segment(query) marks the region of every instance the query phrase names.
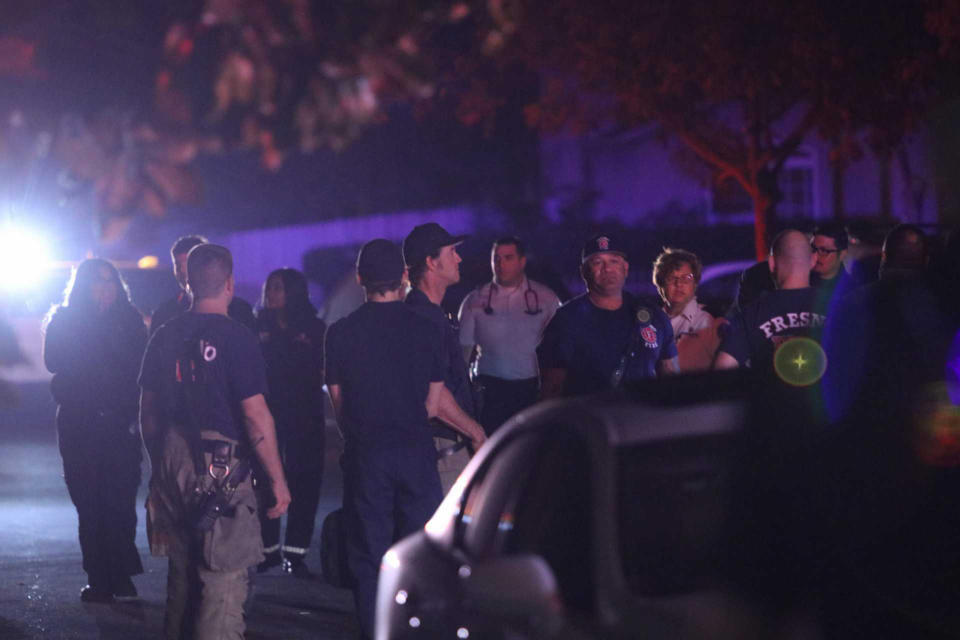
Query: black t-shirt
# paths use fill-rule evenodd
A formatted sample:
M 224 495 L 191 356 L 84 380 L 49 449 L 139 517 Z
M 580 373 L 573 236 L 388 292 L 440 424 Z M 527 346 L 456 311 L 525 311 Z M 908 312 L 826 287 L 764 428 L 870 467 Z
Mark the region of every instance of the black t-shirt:
M 470 383 L 468 370 L 462 354 L 459 338 L 459 331 L 454 322 L 443 310 L 440 306 L 435 304 L 419 289 L 415 288 L 408 293 L 405 302 L 412 311 L 430 322 L 442 332 L 443 359 L 445 363 L 444 382 L 462 410 L 472 417 L 476 417 L 472 388 Z
M 326 384 L 341 386 L 342 402 L 341 428 L 347 440 L 347 445 L 375 449 L 421 444 L 433 447 L 425 404 L 431 382 L 443 381 L 445 365 L 441 343 L 442 335 L 435 326 L 412 311 L 403 302 L 367 302 L 350 315 L 334 323 L 326 334 Z
M 739 280 L 735 302 L 730 311 L 734 312 L 744 310 L 750 304 L 758 299 L 761 294 L 768 291 L 774 291 L 776 287 L 771 276 L 768 262 L 763 260 L 746 269 L 742 272 Z
M 657 376 L 656 366 L 661 361 L 677 357 L 677 351 L 672 326 L 666 314 L 655 304 L 647 304 L 624 291 L 622 307 L 614 311 L 598 308 L 585 293 L 569 301 L 560 308 L 547 326 L 538 353 L 541 369 L 563 369 L 567 371 L 563 392 L 565 396 L 595 393 L 611 388 L 611 378 L 634 339 L 636 346 L 625 370 L 621 384 L 626 385 Z
M 324 419 L 324 405 L 322 392 L 324 359 L 323 350 L 326 326 L 318 317 L 305 317 L 286 327 L 280 327 L 270 309 L 261 309 L 258 318 L 258 334 L 266 365 L 269 394 L 267 400 L 279 428 L 287 428 L 286 422 L 296 422 L 298 426 L 314 426 L 301 423 L 315 423 Z
M 150 333 L 155 333 L 157 329 L 170 320 L 188 311 L 191 305 L 191 296 L 181 289 L 176 297 L 166 301 L 157 308 L 151 316 Z M 256 331 L 256 320 L 251 305 L 241 298 L 234 296 L 228 308 L 228 315 L 252 331 Z
M 245 438 L 241 401 L 267 391 L 264 361 L 256 337 L 245 327 L 231 318 L 217 314 L 203 314 L 190 312 L 180 315 L 161 326 L 150 340 L 144 358 L 139 382 L 142 389 L 160 394 L 160 403 L 165 419 L 188 428 L 217 430 L 227 436 L 239 440 Z
M 749 304 L 740 312 L 733 315 L 720 346 L 720 350 L 735 358 L 741 366 L 746 366 L 765 371 L 774 369 L 774 355 L 778 347 L 791 338 L 804 336 L 818 340 L 826 318 L 822 310 L 818 310 L 818 292 L 816 288 L 809 287 L 800 289 L 786 289 L 764 292 L 753 302 Z M 811 353 L 803 357 L 809 361 Z

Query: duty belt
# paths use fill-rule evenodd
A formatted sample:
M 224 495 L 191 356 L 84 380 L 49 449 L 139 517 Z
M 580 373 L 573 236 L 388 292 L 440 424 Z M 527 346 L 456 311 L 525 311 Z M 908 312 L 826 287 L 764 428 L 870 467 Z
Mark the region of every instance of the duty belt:
M 453 455 L 467 446 L 468 444 L 466 440 L 461 439 L 451 446 L 440 449 L 437 450 L 437 459 L 442 459 Z
M 452 445 L 437 449 L 436 455 L 439 460 L 453 455 L 468 446 L 468 441 L 462 437 L 459 433 L 436 419 L 432 419 L 430 422 L 435 438 L 452 441 Z

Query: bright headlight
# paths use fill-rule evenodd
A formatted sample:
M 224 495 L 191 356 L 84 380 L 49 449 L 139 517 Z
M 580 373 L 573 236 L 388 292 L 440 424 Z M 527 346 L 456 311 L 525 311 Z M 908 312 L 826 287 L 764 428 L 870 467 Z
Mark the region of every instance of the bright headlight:
M 26 290 L 36 285 L 43 277 L 49 267 L 50 261 L 49 251 L 46 242 L 37 234 L 29 230 L 9 224 L 0 225 L 0 290 L 8 292 Z

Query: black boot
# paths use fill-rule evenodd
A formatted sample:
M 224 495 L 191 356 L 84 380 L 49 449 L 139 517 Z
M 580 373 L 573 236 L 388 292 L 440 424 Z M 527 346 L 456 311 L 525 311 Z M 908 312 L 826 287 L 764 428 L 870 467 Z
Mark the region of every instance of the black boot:
M 284 558 L 283 565 L 283 572 L 294 576 L 301 579 L 314 579 L 314 575 L 304 561 L 304 557 L 299 555 L 294 555 Z
M 263 573 L 273 568 L 281 565 L 283 561 L 280 550 L 265 553 L 265 559 L 257 565 L 257 573 Z
M 132 600 L 137 598 L 138 594 L 134 584 L 130 576 L 123 576 L 121 577 L 114 577 L 111 582 L 111 590 L 116 600 Z
M 113 596 L 108 590 L 100 589 L 88 584 L 81 589 L 80 594 L 81 601 L 87 603 L 111 603 L 115 600 Z

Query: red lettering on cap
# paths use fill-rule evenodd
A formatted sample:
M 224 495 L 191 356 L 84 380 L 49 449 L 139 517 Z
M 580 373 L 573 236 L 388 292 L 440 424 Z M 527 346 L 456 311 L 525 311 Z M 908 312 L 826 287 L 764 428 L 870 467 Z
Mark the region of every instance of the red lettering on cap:
M 609 250 L 609 238 L 605 237 L 606 236 L 602 236 L 597 239 L 597 246 L 600 251 L 605 251 Z

